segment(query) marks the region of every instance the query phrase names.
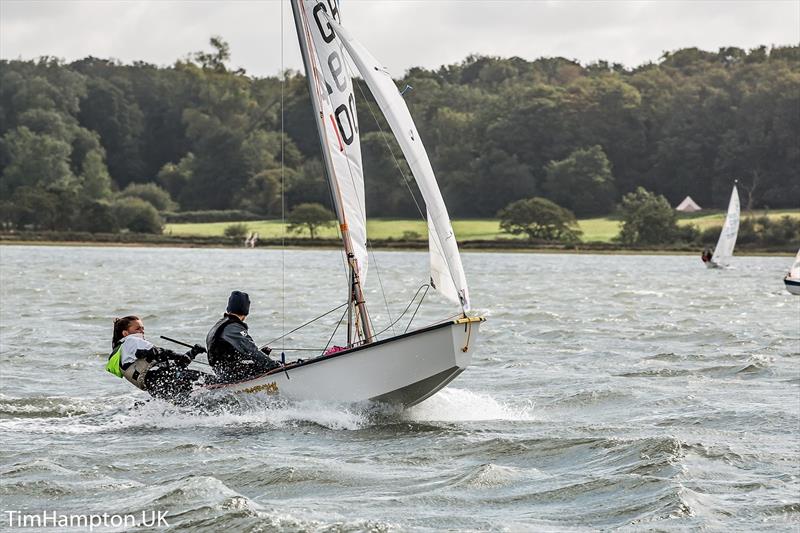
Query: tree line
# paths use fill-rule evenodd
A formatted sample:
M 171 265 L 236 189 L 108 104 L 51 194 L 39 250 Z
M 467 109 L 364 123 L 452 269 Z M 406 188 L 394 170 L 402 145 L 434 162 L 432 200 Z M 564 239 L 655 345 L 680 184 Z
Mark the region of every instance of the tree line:
M 536 197 L 547 199 L 581 217 L 608 214 L 616 210 L 624 196 L 643 187 L 675 204 L 688 194 L 704 207 L 724 208 L 734 179 L 738 179 L 745 208 L 800 206 L 800 141 L 800 46 L 766 47 L 747 50 L 731 47 L 712 52 L 688 48 L 664 54 L 658 61 L 630 69 L 602 61 L 586 65 L 563 58 L 522 59 L 476 56 L 433 70 L 412 67 L 396 85 L 413 87 L 404 94 L 426 146 L 453 218 L 492 217 L 515 201 Z M 165 68 L 141 62 L 127 64 L 91 57 L 68 63 L 52 58 L 0 61 L 0 220 L 5 226 L 51 229 L 158 231 L 164 213 L 233 210 L 271 218 L 306 202 L 331 205 L 304 75 L 290 71 L 281 76 L 258 78 L 228 67 L 230 51 L 224 39 L 211 38 L 211 51 L 196 53 Z M 401 153 L 365 84 L 355 81 L 369 216 L 418 217 L 417 208 L 404 181 L 410 175 Z

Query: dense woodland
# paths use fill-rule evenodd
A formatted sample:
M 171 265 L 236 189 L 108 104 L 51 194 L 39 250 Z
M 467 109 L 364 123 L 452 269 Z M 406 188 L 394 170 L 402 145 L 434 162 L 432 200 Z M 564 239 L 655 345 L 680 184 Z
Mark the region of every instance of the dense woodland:
M 743 208 L 800 207 L 800 46 L 751 49 L 724 48 L 714 53 L 691 48 L 664 54 L 659 61 L 631 69 L 602 62 L 585 66 L 564 58 L 523 59 L 470 56 L 462 62 L 432 70 L 412 67 L 396 85 L 414 87 L 404 94 L 428 151 L 453 218 L 492 217 L 513 201 L 536 196 L 550 200 L 582 217 L 612 213 L 626 194 L 640 187 L 664 196 L 673 205 L 689 194 L 703 207 L 725 208 L 734 178 L 739 180 Z M 0 216 L 5 226 L 96 231 L 150 231 L 163 212 L 239 209 L 263 217 L 281 216 L 281 178 L 285 184 L 286 208 L 309 202 L 330 203 L 304 76 L 292 71 L 281 77 L 255 78 L 227 67 L 230 54 L 226 42 L 214 37 L 211 52 L 199 52 L 166 68 L 143 63 L 129 65 L 91 57 L 67 64 L 51 57 L 32 61 L 0 61 Z M 385 217 L 419 217 L 399 169 L 406 165 L 366 86 L 359 81 L 356 90 L 369 215 Z

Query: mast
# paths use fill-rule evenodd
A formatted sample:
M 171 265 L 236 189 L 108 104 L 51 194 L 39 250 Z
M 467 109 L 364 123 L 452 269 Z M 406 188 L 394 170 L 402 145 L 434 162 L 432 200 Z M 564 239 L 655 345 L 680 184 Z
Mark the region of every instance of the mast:
M 331 156 L 325 141 L 327 135 L 325 121 L 333 118 L 325 117 L 315 84 L 316 77 L 322 74 L 314 67 L 315 63 L 309 48 L 305 27 L 302 0 L 291 0 L 293 15 L 308 83 L 309 94 L 313 109 L 327 175 L 331 189 L 335 213 L 338 221 L 349 269 L 348 282 L 348 308 L 355 306 L 359 320 L 354 321 L 359 327 L 359 331 L 366 344 L 373 341 L 372 329 L 367 312 L 363 289 L 361 285 L 351 238 L 343 205 L 342 199 Z M 353 326 L 352 312 L 348 312 L 348 343 L 351 343 L 351 333 Z

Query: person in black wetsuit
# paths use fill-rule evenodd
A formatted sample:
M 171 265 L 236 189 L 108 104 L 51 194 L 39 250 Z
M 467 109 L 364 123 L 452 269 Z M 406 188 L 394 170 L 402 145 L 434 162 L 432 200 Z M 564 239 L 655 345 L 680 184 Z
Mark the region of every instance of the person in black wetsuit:
M 229 297 L 226 311 L 223 316 L 210 330 L 206 339 L 209 363 L 217 376 L 217 380 L 221 382 L 241 381 L 270 371 L 280 365 L 267 356 L 271 351 L 267 346 L 260 350 L 248 332 L 248 327 L 245 321 L 249 313 L 250 303 L 248 294 L 240 291 L 233 291 Z
M 178 403 L 187 400 L 196 383 L 202 383 L 207 375 L 187 368 L 197 354 L 205 352 L 205 348 L 196 344 L 185 355 L 155 346 L 144 338 L 144 324 L 139 317 L 133 315 L 115 319 L 112 341 L 112 350 L 105 369 L 118 377 L 127 379 L 131 384 L 147 392 L 154 397 Z

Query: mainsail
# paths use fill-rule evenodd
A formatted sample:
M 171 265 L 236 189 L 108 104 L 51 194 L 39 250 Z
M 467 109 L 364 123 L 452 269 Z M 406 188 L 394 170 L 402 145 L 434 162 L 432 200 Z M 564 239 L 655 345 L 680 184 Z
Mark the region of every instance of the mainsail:
M 364 183 L 358 125 L 352 81 L 345 66 L 345 55 L 340 41 L 327 21 L 326 15 L 336 20 L 340 19 L 338 4 L 335 0 L 300 0 L 301 12 L 295 13 L 299 38 L 305 45 L 309 56 L 304 58 L 324 156 L 328 165 L 331 183 L 340 222 L 348 231 L 362 287 L 365 281 L 367 267 L 366 226 L 366 214 L 364 196 Z
M 732 256 L 738 233 L 740 217 L 740 203 L 736 185 L 734 185 L 728 207 L 726 218 L 716 246 L 711 261 L 716 264 L 723 266 L 727 266 Z
M 357 329 L 364 342 L 372 342 L 372 332 L 363 291 L 367 269 L 366 216 L 360 144 L 352 82 L 345 65 L 345 53 L 329 22 L 340 18 L 337 0 L 292 0 L 292 6 L 318 131 L 324 159 L 348 264 L 348 303 L 356 308 L 360 322 Z M 353 321 L 348 313 L 348 343 L 352 342 Z
M 446 208 L 428 157 L 409 111 L 391 76 L 370 53 L 327 13 L 326 20 L 334 29 L 371 91 L 388 122 L 401 148 L 418 185 L 426 205 L 429 230 L 429 240 L 431 255 L 431 277 L 436 288 L 449 299 L 461 305 L 464 311 L 470 310 L 470 303 L 468 289 L 455 237 Z

